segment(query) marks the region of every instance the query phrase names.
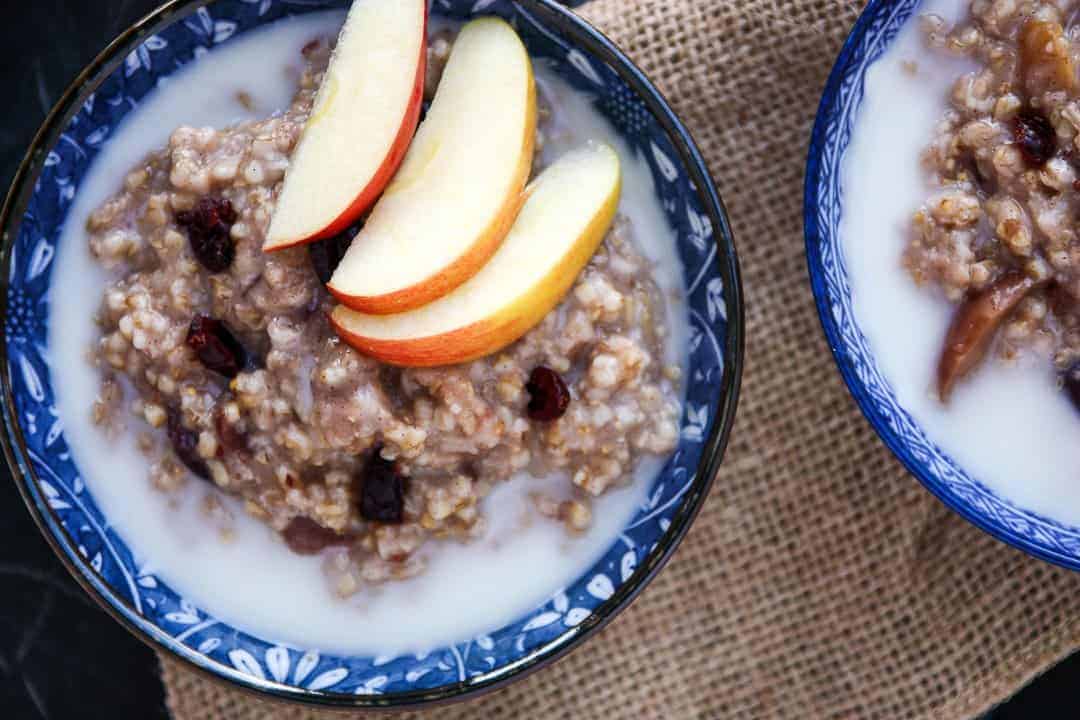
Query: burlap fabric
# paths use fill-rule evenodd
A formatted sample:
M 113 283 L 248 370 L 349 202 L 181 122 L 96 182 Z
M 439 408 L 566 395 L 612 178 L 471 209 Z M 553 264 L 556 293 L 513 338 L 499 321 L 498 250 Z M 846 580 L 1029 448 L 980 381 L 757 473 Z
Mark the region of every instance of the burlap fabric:
M 423 714 L 424 718 L 634 718 L 972 718 L 999 702 L 1080 644 L 1080 577 L 1024 556 L 966 524 L 920 487 L 880 443 L 843 388 L 818 325 L 805 269 L 801 215 L 803 165 L 812 121 L 828 70 L 861 5 L 833 0 L 596 0 L 582 12 L 621 45 L 663 90 L 697 137 L 731 214 L 744 272 L 748 342 L 741 408 L 729 452 L 708 503 L 673 561 L 634 604 L 596 638 L 557 664 L 492 696 Z M 170 707 L 176 720 L 311 718 L 305 710 L 269 706 L 194 675 L 167 660 L 163 665 Z

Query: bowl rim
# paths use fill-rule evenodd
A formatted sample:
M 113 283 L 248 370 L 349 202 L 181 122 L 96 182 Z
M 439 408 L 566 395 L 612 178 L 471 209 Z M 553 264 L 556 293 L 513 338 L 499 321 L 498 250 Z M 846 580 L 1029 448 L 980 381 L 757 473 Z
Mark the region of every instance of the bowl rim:
M 857 19 L 845 41 L 831 70 L 819 103 L 808 149 L 804 178 L 804 235 L 807 269 L 820 323 L 834 360 L 849 392 L 881 441 L 913 476 L 941 502 L 964 519 L 996 539 L 1045 561 L 1073 570 L 1080 570 L 1080 557 L 1057 551 L 1013 530 L 1007 523 L 993 520 L 973 508 L 972 504 L 953 493 L 910 453 L 906 442 L 893 432 L 887 419 L 881 416 L 850 359 L 848 349 L 831 309 L 821 252 L 825 236 L 818 221 L 820 174 L 824 154 L 835 146 L 825 136 L 841 97 L 842 85 L 856 53 L 862 49 L 876 21 L 885 13 L 895 13 L 909 1 L 919 5 L 922 0 L 870 0 Z M 1029 521 L 1037 516 L 1033 511 L 1014 506 Z M 1000 501 L 1012 503 L 992 490 Z M 1057 521 L 1041 518 L 1044 522 L 1060 525 Z M 972 477 L 957 464 L 965 476 Z
M 637 597 L 673 555 L 704 503 L 723 458 L 734 423 L 739 397 L 744 355 L 744 309 L 740 268 L 728 216 L 704 159 L 691 134 L 653 83 L 612 41 L 576 13 L 554 0 L 517 0 L 547 14 L 545 21 L 557 20 L 570 41 L 609 65 L 643 102 L 673 144 L 714 230 L 715 248 L 707 262 L 715 264 L 724 283 L 727 318 L 720 400 L 694 479 L 662 537 L 631 576 L 580 625 L 535 648 L 529 655 L 479 678 L 429 689 L 374 695 L 350 695 L 308 689 L 256 678 L 219 664 L 174 639 L 120 598 L 74 549 L 71 538 L 38 492 L 39 479 L 28 458 L 29 452 L 16 414 L 10 373 L 0 372 L 0 415 L 4 428 L 0 441 L 14 481 L 41 534 L 75 580 L 102 609 L 135 637 L 204 677 L 255 696 L 312 706 L 346 709 L 401 710 L 470 699 L 502 687 L 556 661 L 594 635 Z M 121 32 L 72 80 L 35 134 L 15 174 L 0 211 L 0 267 L 6 279 L 19 229 L 47 154 L 88 96 L 122 63 L 128 52 L 154 33 L 216 0 L 168 0 Z M 7 337 L 0 333 L 0 362 L 8 362 Z M 0 313 L 7 314 L 8 298 L 5 292 L 0 299 Z

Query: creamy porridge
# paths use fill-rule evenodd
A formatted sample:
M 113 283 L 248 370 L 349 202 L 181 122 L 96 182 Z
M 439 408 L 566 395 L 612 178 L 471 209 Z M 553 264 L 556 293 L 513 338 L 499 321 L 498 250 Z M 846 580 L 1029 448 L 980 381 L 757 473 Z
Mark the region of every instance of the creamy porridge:
M 930 438 L 972 476 L 1023 507 L 1072 525 L 1080 523 L 1080 499 L 1075 491 L 1075 469 L 1080 466 L 1080 448 L 1062 441 L 1062 431 L 1077 423 L 1077 414 L 1061 381 L 1070 363 L 1071 334 L 1052 302 L 1069 283 L 1070 270 L 1056 267 L 1049 255 L 1056 246 L 1047 231 L 1069 230 L 1075 191 L 1069 186 L 1053 192 L 1048 184 L 1074 138 L 1061 135 L 1056 155 L 1038 170 L 1005 162 L 1017 154 L 1012 118 L 993 114 L 1007 109 L 1009 87 L 1027 103 L 1031 92 L 1015 83 L 981 82 L 1000 70 L 987 67 L 986 52 L 996 45 L 1003 59 L 1015 56 L 1019 16 L 989 32 L 1006 33 L 980 49 L 964 46 L 973 6 L 977 13 L 998 13 L 1007 3 L 970 3 L 963 0 L 928 0 L 921 4 L 885 54 L 867 70 L 864 96 L 843 163 L 844 204 L 840 230 L 856 319 L 897 399 Z M 1060 280 L 1043 284 L 1042 275 L 1029 295 L 1006 312 L 983 361 L 953 384 L 946 403 L 941 400 L 938 366 L 958 309 L 1014 271 L 1040 273 L 1047 269 Z M 977 223 L 946 221 L 964 204 L 977 215 Z M 1022 212 L 1019 225 L 1006 221 L 1017 208 Z M 975 98 L 987 93 L 995 100 L 982 106 Z M 1060 103 L 1065 98 L 1052 92 L 1046 102 Z M 970 100 L 984 109 L 964 109 Z M 1052 124 L 1059 114 L 1047 109 Z
M 514 536 L 554 528 L 581 547 L 575 566 L 609 542 L 639 495 L 627 492 L 671 452 L 678 436 L 683 332 L 678 269 L 670 244 L 649 179 L 582 99 L 542 72 L 534 175 L 585 138 L 611 141 L 625 158 L 624 212 L 565 298 L 537 327 L 505 350 L 457 367 L 395 368 L 364 357 L 337 338 L 325 317 L 333 302 L 322 286 L 342 239 L 267 254 L 260 251 L 276 195 L 329 56 L 334 20 L 323 16 L 288 22 L 237 41 L 236 54 L 273 32 L 297 54 L 280 62 L 295 69 L 290 82 L 298 94 L 283 112 L 269 115 L 282 93 L 235 87 L 233 117 L 263 117 L 234 124 L 198 113 L 170 134 L 167 145 L 135 163 L 114 161 L 111 197 L 87 211 L 85 233 L 67 227 L 65 242 L 78 235 L 107 274 L 91 358 L 101 380 L 92 414 L 99 436 L 134 445 L 143 456 L 143 480 L 176 512 L 195 517 L 223 548 L 245 543 L 254 523 L 270 527 L 306 568 L 316 565 L 328 580 L 328 594 L 379 604 L 363 591 L 392 579 L 408 586 L 422 570 L 445 580 L 436 567 L 458 544 L 513 543 Z M 454 36 L 449 28 L 434 28 L 425 94 L 433 93 Z M 516 486 L 511 494 L 528 502 L 508 502 L 504 486 Z M 627 198 L 642 206 L 625 212 Z
M 951 88 L 950 104 L 923 159 L 936 191 L 914 217 L 912 238 L 903 260 L 916 283 L 938 285 L 949 300 L 959 303 L 956 320 L 946 343 L 939 371 L 939 391 L 945 398 L 959 377 L 974 369 L 1001 328 L 997 352 L 1008 359 L 1027 347 L 1051 358 L 1080 402 L 1080 373 L 1070 382 L 1070 370 L 1080 356 L 1080 273 L 1080 246 L 1075 233 L 1079 183 L 1076 166 L 1080 125 L 1080 88 L 1077 81 L 1074 4 L 1041 1 L 1011 2 L 972 1 L 969 15 L 956 24 L 930 12 L 919 19 L 933 52 L 950 52 L 975 62 L 976 69 L 959 77 Z

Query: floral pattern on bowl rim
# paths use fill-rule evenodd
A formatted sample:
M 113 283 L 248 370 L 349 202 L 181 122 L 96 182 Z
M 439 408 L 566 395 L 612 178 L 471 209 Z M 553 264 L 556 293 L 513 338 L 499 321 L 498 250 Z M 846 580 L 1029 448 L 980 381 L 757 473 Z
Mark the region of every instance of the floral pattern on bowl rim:
M 935 444 L 897 400 L 888 381 L 877 367 L 872 351 L 855 318 L 839 229 L 843 200 L 840 170 L 862 100 L 866 70 L 883 54 L 904 24 L 914 16 L 922 0 L 872 0 L 859 18 L 842 49 L 826 85 L 811 139 L 806 171 L 804 218 L 808 267 L 819 316 L 840 371 L 852 395 L 882 440 L 912 474 L 953 511 L 997 538 L 1035 556 L 1080 571 L 1080 527 L 1069 526 L 1020 507 L 996 493 L 971 476 Z
M 488 634 L 424 654 L 399 657 L 347 657 L 265 642 L 214 619 L 134 560 L 131 552 L 96 507 L 69 453 L 55 406 L 46 345 L 49 277 L 62 223 L 82 177 L 114 127 L 168 74 L 237 34 L 285 16 L 347 5 L 346 0 L 175 0 L 139 23 L 113 44 L 77 79 L 43 126 L 15 180 L 2 213 L 8 280 L 4 342 L 8 370 L 4 377 L 5 450 L 27 504 L 60 557 L 89 592 L 120 622 L 147 641 L 218 677 L 287 699 L 343 705 L 400 705 L 452 698 L 497 685 L 561 655 L 623 608 L 662 565 L 682 537 L 704 499 L 723 452 L 734 415 L 742 357 L 742 311 L 738 269 L 726 216 L 691 138 L 647 80 L 607 40 L 551 0 L 433 0 L 432 12 L 461 20 L 479 12 L 503 15 L 517 27 L 531 51 L 579 89 L 594 95 L 598 107 L 649 164 L 686 268 L 691 334 L 688 394 L 679 448 L 654 483 L 646 503 L 594 568 L 523 618 Z M 577 35 L 578 44 L 570 45 L 566 33 Z

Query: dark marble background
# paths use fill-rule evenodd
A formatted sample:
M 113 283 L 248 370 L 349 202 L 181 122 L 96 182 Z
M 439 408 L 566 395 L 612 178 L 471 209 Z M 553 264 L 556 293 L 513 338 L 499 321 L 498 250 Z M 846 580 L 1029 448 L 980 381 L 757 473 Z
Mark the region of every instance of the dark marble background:
M 0 716 L 3 720 L 91 718 L 167 718 L 156 659 L 151 650 L 116 624 L 76 584 L 40 536 L 11 479 L 6 466 L 1 467 L 0 476 Z M 156 0 L 0 0 L 0 96 L 7 98 L 0 126 L 0 185 L 5 193 L 17 166 L 39 124 L 71 80 L 114 36 L 157 4 Z
M 74 582 L 39 535 L 12 482 L 6 467 L 0 467 L 0 718 L 12 720 L 43 718 L 167 718 L 156 660 L 152 652 L 99 610 Z M 0 123 L 0 188 L 6 189 L 37 126 L 71 79 L 103 47 L 133 21 L 153 9 L 159 0 L 3 0 L 0 4 L 0 97 L 6 98 L 4 118 Z M 1055 669 L 993 715 L 993 720 L 1076 717 L 1078 703 L 1072 690 L 1080 673 L 1080 659 L 1074 658 Z

